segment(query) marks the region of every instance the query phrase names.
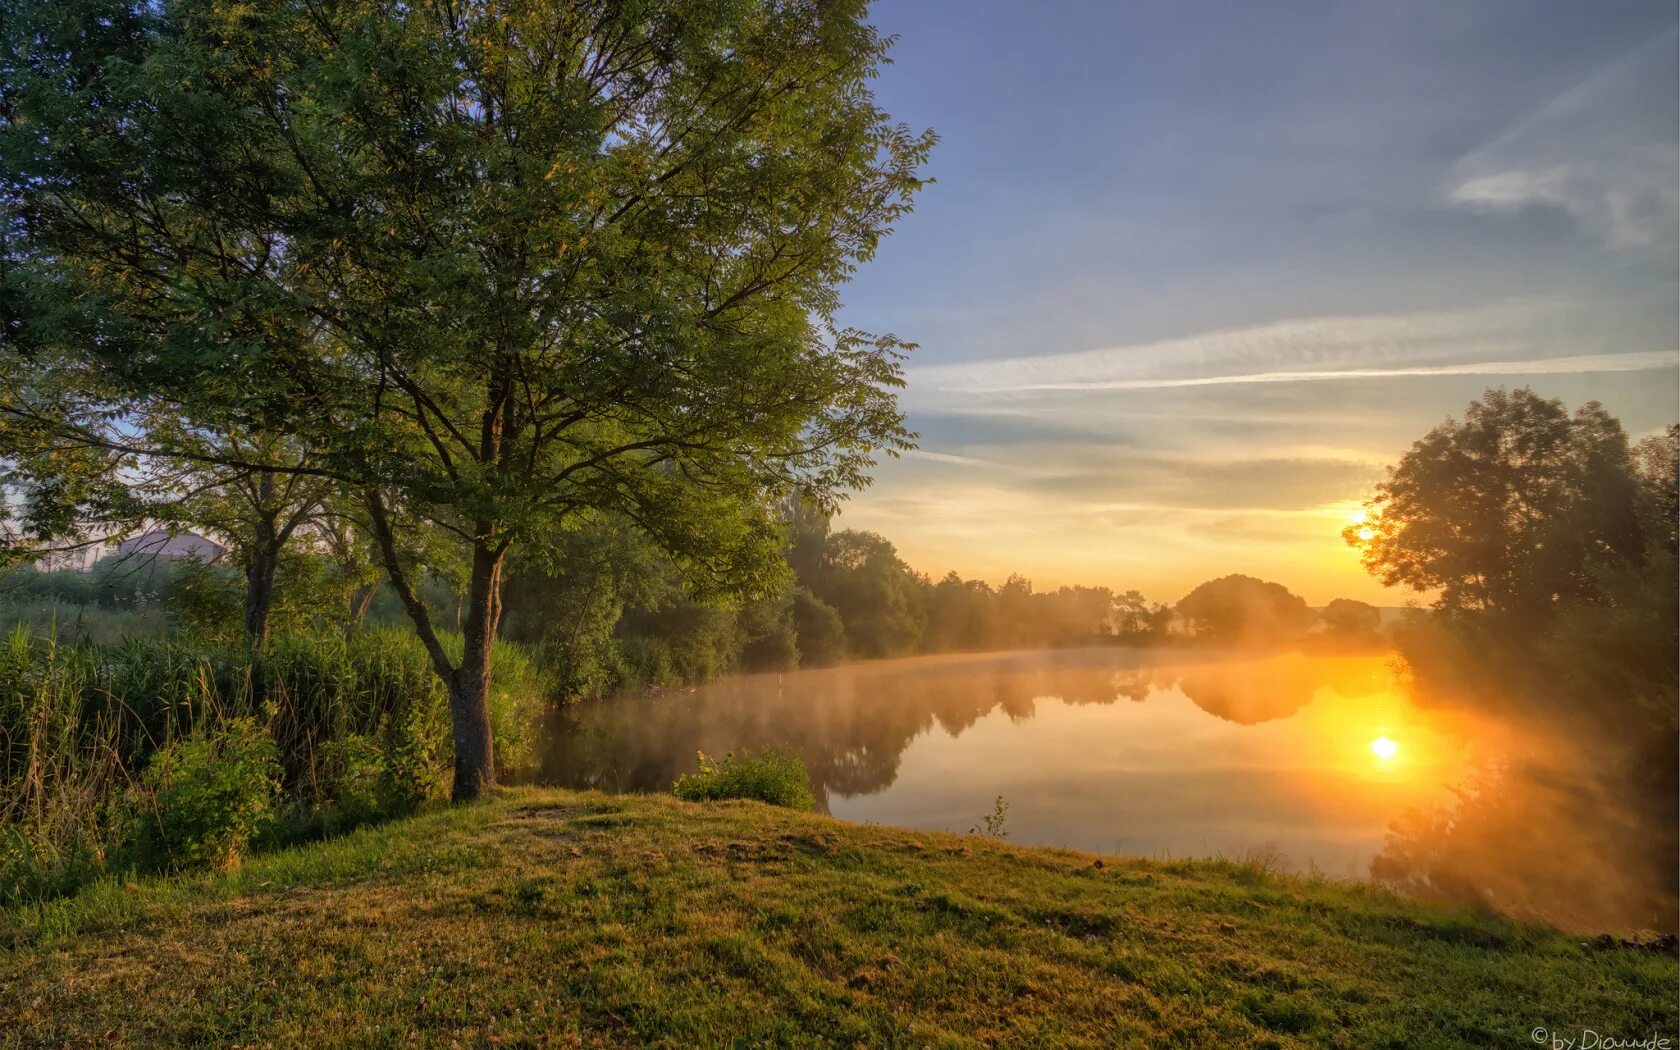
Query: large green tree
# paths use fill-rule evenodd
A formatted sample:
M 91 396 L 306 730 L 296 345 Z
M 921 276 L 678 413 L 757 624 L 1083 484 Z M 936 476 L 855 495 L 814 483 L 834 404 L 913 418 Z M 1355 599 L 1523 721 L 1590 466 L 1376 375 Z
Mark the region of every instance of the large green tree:
M 5 0 L 0 165 L 5 200 L 4 317 L 15 370 L 68 361 L 116 392 L 110 412 L 147 398 L 167 400 L 198 422 L 295 433 L 322 455 L 302 470 L 331 477 L 360 494 L 384 567 L 451 694 L 457 799 L 473 798 L 495 775 L 486 699 L 506 558 L 518 546 L 538 560 L 564 528 L 603 512 L 632 521 L 708 587 L 763 592 L 781 576 L 772 501 L 797 488 L 824 504 L 865 481 L 875 453 L 908 444 L 894 397 L 904 343 L 839 326 L 837 288 L 909 205 L 931 137 L 892 124 L 868 88 L 890 44 L 849 0 L 416 0 L 303 0 L 247 5 L 198 0 Z M 451 645 L 416 594 L 416 546 L 440 532 L 453 538 L 467 566 L 460 641 Z M 54 407 L 8 396 L 14 417 L 58 421 Z

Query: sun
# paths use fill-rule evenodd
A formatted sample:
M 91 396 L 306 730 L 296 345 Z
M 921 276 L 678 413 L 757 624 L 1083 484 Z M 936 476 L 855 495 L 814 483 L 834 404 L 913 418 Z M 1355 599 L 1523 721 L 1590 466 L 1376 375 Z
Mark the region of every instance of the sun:
M 1351 526 L 1359 526 L 1355 534 L 1361 542 L 1368 542 L 1373 538 L 1376 532 L 1368 525 L 1369 514 L 1364 508 L 1355 508 L 1347 513 L 1346 517 Z
M 1382 735 L 1371 742 L 1370 747 L 1373 754 L 1379 759 L 1386 762 L 1394 759 L 1399 752 L 1399 745 L 1392 739 L 1386 735 Z

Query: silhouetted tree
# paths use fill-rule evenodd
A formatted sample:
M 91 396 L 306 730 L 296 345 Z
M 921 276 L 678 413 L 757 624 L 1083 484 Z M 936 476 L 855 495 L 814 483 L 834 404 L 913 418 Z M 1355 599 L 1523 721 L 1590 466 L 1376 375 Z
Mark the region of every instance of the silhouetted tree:
M 1680 637 L 1680 594 L 1676 587 L 1676 465 L 1680 426 L 1630 448 L 1619 423 L 1594 402 L 1574 412 L 1528 391 L 1491 390 L 1470 406 L 1462 423 L 1448 421 L 1414 445 L 1367 504 L 1369 519 L 1345 531 L 1348 542 L 1362 548 L 1366 566 L 1385 582 L 1441 590 L 1433 612 L 1398 629 L 1396 638 L 1418 691 L 1519 716 L 1537 732 L 1548 729 L 1570 746 L 1569 772 L 1583 782 L 1571 792 L 1602 812 L 1610 801 L 1632 821 L 1633 854 L 1617 857 L 1618 866 L 1659 887 L 1675 884 L 1680 763 L 1675 653 Z M 1400 826 L 1373 872 L 1383 878 L 1461 892 L 1508 894 L 1505 886 L 1538 886 L 1563 897 L 1579 893 L 1579 873 L 1566 864 L 1554 875 L 1514 844 L 1534 844 L 1535 809 L 1512 802 L 1558 784 L 1514 766 L 1499 779 L 1462 793 L 1455 809 Z M 1625 844 L 1582 844 L 1581 853 L 1610 855 Z M 1490 862 L 1479 867 L 1455 863 L 1470 850 Z M 1660 923 L 1673 924 L 1673 896 L 1668 893 Z
M 1645 545 L 1639 517 L 1639 482 L 1624 431 L 1596 401 L 1570 414 L 1559 400 L 1542 398 L 1525 388 L 1514 391 L 1490 390 L 1468 408 L 1462 421 L 1449 420 L 1416 442 L 1367 501 L 1365 520 L 1344 530 L 1346 541 L 1360 549 L 1365 567 L 1387 585 L 1440 592 L 1435 604 L 1442 609 L 1495 612 L 1533 623 L 1558 603 L 1578 599 L 1593 590 L 1589 564 L 1638 561 Z
M 1196 637 L 1228 644 L 1245 645 L 1275 644 L 1296 639 L 1312 624 L 1313 615 L 1305 601 L 1281 585 L 1240 574 L 1232 574 L 1200 585 L 1177 604 L 1176 612 Z
M 1339 598 L 1331 601 L 1319 613 L 1319 618 L 1327 633 L 1343 637 L 1367 637 L 1375 635 L 1379 631 L 1381 623 L 1381 612 L 1377 607 L 1358 600 Z

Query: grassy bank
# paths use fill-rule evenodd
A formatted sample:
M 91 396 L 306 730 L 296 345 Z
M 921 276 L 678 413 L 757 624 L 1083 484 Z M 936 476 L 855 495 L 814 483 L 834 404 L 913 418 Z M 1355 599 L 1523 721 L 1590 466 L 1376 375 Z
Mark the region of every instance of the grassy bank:
M 255 857 L 233 874 L 96 884 L 75 897 L 0 914 L 0 1044 L 162 1044 L 387 1045 L 417 1040 L 465 1045 L 1167 1045 L 1526 1046 L 1535 1027 L 1633 1037 L 1675 1030 L 1676 960 L 1644 950 L 1584 948 L 1579 937 L 1407 902 L 1374 889 L 1294 879 L 1231 863 L 1121 861 L 943 834 L 858 825 L 742 801 L 704 804 L 520 788 L 473 807 L 429 812 L 329 841 Z

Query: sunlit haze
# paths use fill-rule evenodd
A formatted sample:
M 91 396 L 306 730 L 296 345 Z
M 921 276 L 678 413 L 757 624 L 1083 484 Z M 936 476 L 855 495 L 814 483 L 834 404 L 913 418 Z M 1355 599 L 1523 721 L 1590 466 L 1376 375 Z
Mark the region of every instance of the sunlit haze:
M 1526 386 L 1571 404 L 1599 398 L 1637 439 L 1675 418 L 1676 37 L 1673 5 L 1451 4 L 1363 5 L 1039 4 L 1031 20 L 1006 5 L 881 4 L 875 18 L 900 39 L 878 93 L 897 118 L 941 133 L 929 170 L 938 183 L 846 290 L 846 322 L 916 340 L 903 399 L 921 448 L 876 470 L 876 484 L 850 502 L 840 524 L 882 532 L 918 570 L 1001 580 L 1017 570 L 1041 588 L 1076 582 L 1133 588 L 1170 602 L 1206 578 L 1238 570 L 1281 581 L 1316 604 L 1341 596 L 1400 604 L 1363 572 L 1338 535 L 1372 485 L 1418 436 L 1491 386 Z

